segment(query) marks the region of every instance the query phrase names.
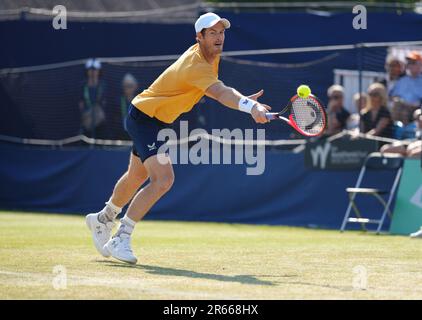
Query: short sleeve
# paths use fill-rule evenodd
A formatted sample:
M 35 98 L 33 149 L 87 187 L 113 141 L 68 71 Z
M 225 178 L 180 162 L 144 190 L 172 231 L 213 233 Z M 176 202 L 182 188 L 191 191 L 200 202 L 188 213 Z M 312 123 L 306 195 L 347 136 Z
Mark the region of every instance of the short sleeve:
M 186 81 L 191 85 L 199 89 L 204 92 L 212 85 L 220 81 L 217 75 L 215 74 L 211 65 L 204 63 L 203 63 L 190 67 L 186 77 Z
M 391 114 L 389 110 L 385 107 L 384 107 L 382 108 L 381 108 L 379 116 L 379 118 L 386 118 L 391 119 Z

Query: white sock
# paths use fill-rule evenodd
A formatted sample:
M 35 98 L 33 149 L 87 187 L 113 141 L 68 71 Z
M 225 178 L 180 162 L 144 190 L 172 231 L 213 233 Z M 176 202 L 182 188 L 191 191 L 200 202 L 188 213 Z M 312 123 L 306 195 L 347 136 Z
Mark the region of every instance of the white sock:
M 122 210 L 122 208 L 115 205 L 115 203 L 114 205 L 110 199 L 107 203 L 106 201 L 106 205 L 100 213 L 98 217 L 98 220 L 103 223 L 114 221 L 114 220 Z
M 136 224 L 137 223 L 126 215 L 120 220 L 121 224 L 118 230 L 115 235 L 116 236 L 118 236 L 123 233 L 127 234 L 130 236 L 132 233 Z
M 110 207 L 116 214 L 117 212 L 116 216 L 117 215 L 122 211 L 122 207 L 119 207 L 114 204 L 111 200 L 111 198 L 107 203 L 106 201 L 106 206 Z

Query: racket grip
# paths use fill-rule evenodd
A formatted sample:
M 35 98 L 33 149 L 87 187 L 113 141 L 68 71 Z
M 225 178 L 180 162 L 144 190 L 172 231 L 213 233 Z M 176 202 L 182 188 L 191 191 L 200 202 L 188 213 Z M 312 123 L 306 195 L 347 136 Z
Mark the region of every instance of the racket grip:
M 266 113 L 266 118 L 269 120 L 273 120 L 278 118 L 278 113 Z

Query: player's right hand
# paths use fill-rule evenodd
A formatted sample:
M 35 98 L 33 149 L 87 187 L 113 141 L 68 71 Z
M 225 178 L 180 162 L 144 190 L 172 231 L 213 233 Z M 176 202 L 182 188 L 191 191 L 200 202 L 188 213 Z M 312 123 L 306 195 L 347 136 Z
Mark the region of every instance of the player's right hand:
M 270 111 L 268 110 L 271 110 L 271 107 L 267 105 L 259 103 L 256 103 L 253 107 L 251 111 L 251 114 L 256 123 L 261 123 L 261 124 L 269 122 L 269 121 L 266 116 L 266 113 Z

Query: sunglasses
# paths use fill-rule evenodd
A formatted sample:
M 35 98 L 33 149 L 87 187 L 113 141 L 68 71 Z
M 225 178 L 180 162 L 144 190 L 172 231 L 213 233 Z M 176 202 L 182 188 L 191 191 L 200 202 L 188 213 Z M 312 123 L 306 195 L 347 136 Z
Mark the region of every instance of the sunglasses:
M 328 98 L 331 99 L 337 100 L 342 98 L 342 96 L 340 95 L 334 95 Z
M 380 97 L 381 95 L 380 94 L 376 92 L 372 92 L 372 93 L 367 94 L 372 97 Z

